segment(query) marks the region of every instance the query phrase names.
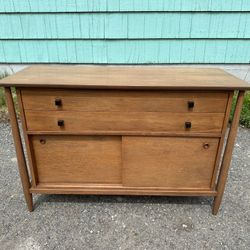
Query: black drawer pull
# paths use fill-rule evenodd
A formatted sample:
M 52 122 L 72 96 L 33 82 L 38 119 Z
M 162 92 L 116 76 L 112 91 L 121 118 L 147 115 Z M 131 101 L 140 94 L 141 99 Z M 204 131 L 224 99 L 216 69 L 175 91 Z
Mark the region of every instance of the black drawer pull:
M 191 122 L 185 122 L 185 128 L 187 129 L 191 129 L 192 125 Z
M 60 98 L 56 98 L 55 101 L 55 105 L 59 107 L 60 106 L 62 106 L 62 100 Z
M 194 107 L 194 101 L 188 101 L 188 109 L 193 109 Z
M 64 125 L 64 120 L 58 120 L 57 124 L 58 124 L 59 127 L 63 127 Z

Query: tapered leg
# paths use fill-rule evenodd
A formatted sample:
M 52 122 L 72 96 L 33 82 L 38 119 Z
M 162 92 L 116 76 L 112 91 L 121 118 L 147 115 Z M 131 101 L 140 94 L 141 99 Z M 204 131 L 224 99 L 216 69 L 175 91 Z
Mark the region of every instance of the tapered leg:
M 28 208 L 30 212 L 33 211 L 33 204 L 32 195 L 29 190 L 30 186 L 30 182 L 24 154 L 24 152 L 21 139 L 20 132 L 17 119 L 13 100 L 11 92 L 11 89 L 8 87 L 6 87 L 5 90 L 6 101 L 8 108 L 9 115 L 11 124 L 13 137 L 17 156 L 19 172 L 22 184 L 24 194 L 27 204 Z
M 228 174 L 228 173 L 233 151 L 235 139 L 237 134 L 237 130 L 240 116 L 241 109 L 244 97 L 244 91 L 239 91 L 238 95 L 234 114 L 226 145 L 222 162 L 221 167 L 220 173 L 216 189 L 217 189 L 217 194 L 214 200 L 213 209 L 213 213 L 215 216 L 218 212 L 222 199 Z

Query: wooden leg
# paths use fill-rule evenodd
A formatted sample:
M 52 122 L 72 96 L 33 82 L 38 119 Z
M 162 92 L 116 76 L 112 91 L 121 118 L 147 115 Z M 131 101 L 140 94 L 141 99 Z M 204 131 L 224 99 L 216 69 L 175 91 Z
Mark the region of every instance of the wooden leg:
M 228 174 L 228 173 L 233 151 L 235 139 L 237 134 L 237 130 L 240 116 L 241 109 L 244 97 L 244 91 L 239 91 L 236 104 L 234 115 L 228 137 L 227 142 L 224 153 L 220 172 L 216 189 L 217 189 L 217 194 L 214 200 L 213 209 L 213 213 L 215 216 L 218 212 L 222 199 Z
M 30 182 L 24 154 L 24 152 L 21 139 L 20 132 L 17 119 L 13 100 L 11 92 L 11 90 L 9 87 L 5 87 L 5 91 L 6 101 L 8 108 L 9 115 L 11 124 L 13 137 L 17 156 L 19 172 L 22 184 L 24 194 L 27 204 L 28 208 L 30 212 L 33 211 L 33 204 L 32 195 L 29 190 L 31 185 L 30 186 Z

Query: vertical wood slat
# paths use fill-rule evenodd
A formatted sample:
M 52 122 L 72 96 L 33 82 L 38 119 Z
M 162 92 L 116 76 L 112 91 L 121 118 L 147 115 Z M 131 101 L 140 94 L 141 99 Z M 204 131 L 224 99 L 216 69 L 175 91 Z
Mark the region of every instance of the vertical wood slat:
M 217 153 L 215 166 L 213 175 L 211 183 L 211 187 L 214 191 L 215 187 L 217 178 L 218 170 L 220 165 L 221 159 L 221 155 L 223 151 L 223 148 L 225 137 L 226 134 L 231 111 L 233 98 L 234 93 L 233 91 L 229 93 L 227 106 L 225 114 L 224 122 L 223 123 L 222 134 L 220 139 L 218 151 Z
M 35 159 L 33 155 L 34 153 L 32 144 L 29 139 L 27 133 L 27 126 L 25 117 L 25 113 L 24 111 L 22 98 L 21 91 L 20 89 L 16 89 L 17 93 L 17 98 L 18 104 L 20 111 L 20 117 L 21 119 L 23 132 L 25 143 L 27 150 L 27 154 L 30 168 L 29 168 L 32 179 L 32 186 L 35 188 L 38 182 L 37 174 L 35 166 Z
M 217 190 L 217 194 L 214 200 L 213 209 L 213 213 L 215 216 L 218 212 L 222 199 L 225 187 L 229 169 L 233 151 L 235 139 L 236 139 L 238 125 L 240 117 L 241 109 L 243 103 L 244 95 L 245 91 L 239 91 L 235 108 L 234 115 L 229 133 L 226 146 L 225 149 L 220 172 L 216 189 Z
M 13 99 L 10 87 L 5 87 L 5 91 L 6 101 L 8 108 L 10 121 L 11 123 L 13 138 L 17 156 L 19 172 L 22 184 L 24 194 L 25 198 L 29 211 L 33 211 L 33 204 L 32 195 L 29 190 L 31 185 L 30 182 L 27 168 L 26 163 L 23 147 L 21 139 L 20 132 L 16 115 Z

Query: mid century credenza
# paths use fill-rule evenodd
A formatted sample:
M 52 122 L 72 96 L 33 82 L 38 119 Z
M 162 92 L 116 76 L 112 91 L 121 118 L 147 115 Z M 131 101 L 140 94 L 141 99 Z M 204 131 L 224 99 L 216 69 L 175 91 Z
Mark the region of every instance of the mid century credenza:
M 222 198 L 229 168 L 245 90 L 250 89 L 249 84 L 219 69 L 178 68 L 142 66 L 33 66 L 0 81 L 0 85 L 4 86 L 18 161 L 19 170 L 25 196 L 29 210 L 33 210 L 32 193 L 59 194 L 94 194 L 127 195 L 208 196 L 214 197 L 213 214 L 217 214 Z M 16 88 L 25 145 L 22 143 L 11 91 L 11 86 Z M 226 136 L 228 127 L 233 95 L 237 91 L 236 105 L 228 136 Z M 26 145 L 27 160 L 24 153 Z

